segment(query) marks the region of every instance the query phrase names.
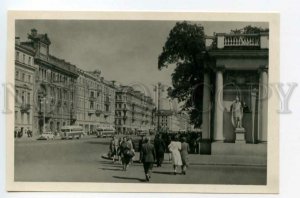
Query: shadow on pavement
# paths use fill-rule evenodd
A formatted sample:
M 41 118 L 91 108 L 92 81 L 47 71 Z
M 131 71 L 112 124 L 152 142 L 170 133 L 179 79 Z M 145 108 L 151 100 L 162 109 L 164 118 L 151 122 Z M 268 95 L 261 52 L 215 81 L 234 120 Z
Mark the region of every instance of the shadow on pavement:
M 117 171 L 123 171 L 121 167 L 121 169 L 113 168 L 100 168 L 98 169 L 104 170 Z
M 109 145 L 110 143 L 111 142 L 106 142 L 92 141 L 87 141 L 84 143 L 92 144 L 96 144 Z
M 136 180 L 141 182 L 145 182 L 147 180 L 143 179 L 130 177 L 123 177 L 117 176 L 113 176 L 114 178 L 128 180 Z
M 168 172 L 164 171 L 154 171 L 151 173 L 157 174 L 161 174 L 170 175 L 174 175 L 174 173 L 169 171 Z M 178 174 L 178 173 L 177 172 L 177 174 Z

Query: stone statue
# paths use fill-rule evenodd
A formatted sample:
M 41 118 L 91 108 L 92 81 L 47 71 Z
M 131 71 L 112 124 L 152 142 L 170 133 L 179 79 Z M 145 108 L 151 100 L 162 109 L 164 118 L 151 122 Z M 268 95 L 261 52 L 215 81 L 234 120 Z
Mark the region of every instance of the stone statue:
M 243 110 L 243 106 L 241 102 L 240 101 L 239 97 L 237 96 L 233 103 L 232 103 L 231 107 L 232 119 L 232 123 L 235 128 L 243 128 L 242 126 Z

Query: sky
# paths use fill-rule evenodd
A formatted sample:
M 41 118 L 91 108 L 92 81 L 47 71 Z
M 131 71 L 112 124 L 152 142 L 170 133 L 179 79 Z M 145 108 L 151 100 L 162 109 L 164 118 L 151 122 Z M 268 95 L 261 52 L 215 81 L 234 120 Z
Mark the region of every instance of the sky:
M 154 83 L 160 82 L 167 86 L 171 86 L 171 75 L 175 67 L 173 66 L 166 69 L 158 70 L 157 64 L 159 55 L 171 29 L 175 26 L 176 21 L 127 21 L 83 20 L 18 20 L 16 23 L 15 35 L 20 37 L 21 41 L 27 40 L 27 36 L 32 28 L 38 29 L 38 33 L 45 34 L 46 32 L 51 42 L 50 49 L 50 53 L 73 64 L 82 69 L 90 71 L 97 69 L 101 70 L 101 75 L 108 80 L 115 80 L 124 85 L 141 84 L 146 87 L 152 92 Z M 265 28 L 268 27 L 268 23 L 238 22 L 194 22 L 203 25 L 204 29 L 206 35 L 211 36 L 215 32 L 219 33 L 223 32 L 226 33 L 233 29 L 241 29 L 247 25 L 251 25 Z

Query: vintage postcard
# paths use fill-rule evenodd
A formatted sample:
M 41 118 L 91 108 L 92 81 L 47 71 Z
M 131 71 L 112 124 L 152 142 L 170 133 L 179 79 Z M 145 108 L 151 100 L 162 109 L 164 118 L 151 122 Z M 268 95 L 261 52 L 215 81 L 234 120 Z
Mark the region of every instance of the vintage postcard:
M 279 15 L 274 13 L 183 13 L 125 12 L 61 12 L 9 11 L 8 16 L 8 26 L 6 102 L 7 172 L 7 191 L 70 191 L 113 192 L 185 192 L 208 193 L 279 193 L 279 117 L 278 112 L 279 101 L 272 86 L 279 82 Z

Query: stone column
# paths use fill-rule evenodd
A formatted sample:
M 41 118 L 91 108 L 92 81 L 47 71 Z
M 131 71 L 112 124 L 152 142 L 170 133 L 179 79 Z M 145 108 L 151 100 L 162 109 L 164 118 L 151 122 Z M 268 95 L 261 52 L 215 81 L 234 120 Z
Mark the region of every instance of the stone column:
M 210 85 L 210 75 L 208 69 L 205 69 L 204 73 L 203 88 L 203 101 L 202 120 L 202 138 L 205 139 L 210 139 L 210 112 L 211 108 L 210 95 L 211 90 Z
M 267 138 L 268 114 L 268 67 L 264 66 L 261 66 L 259 69 L 260 76 L 259 95 L 259 105 L 260 113 L 259 111 L 260 117 L 260 127 L 259 131 L 258 140 L 261 142 L 267 142 Z
M 220 66 L 222 67 L 217 67 L 216 76 L 215 95 L 214 108 L 215 106 L 214 112 L 215 110 L 214 117 L 214 140 L 217 141 L 222 141 L 224 140 L 223 131 L 223 76 L 224 66 Z

